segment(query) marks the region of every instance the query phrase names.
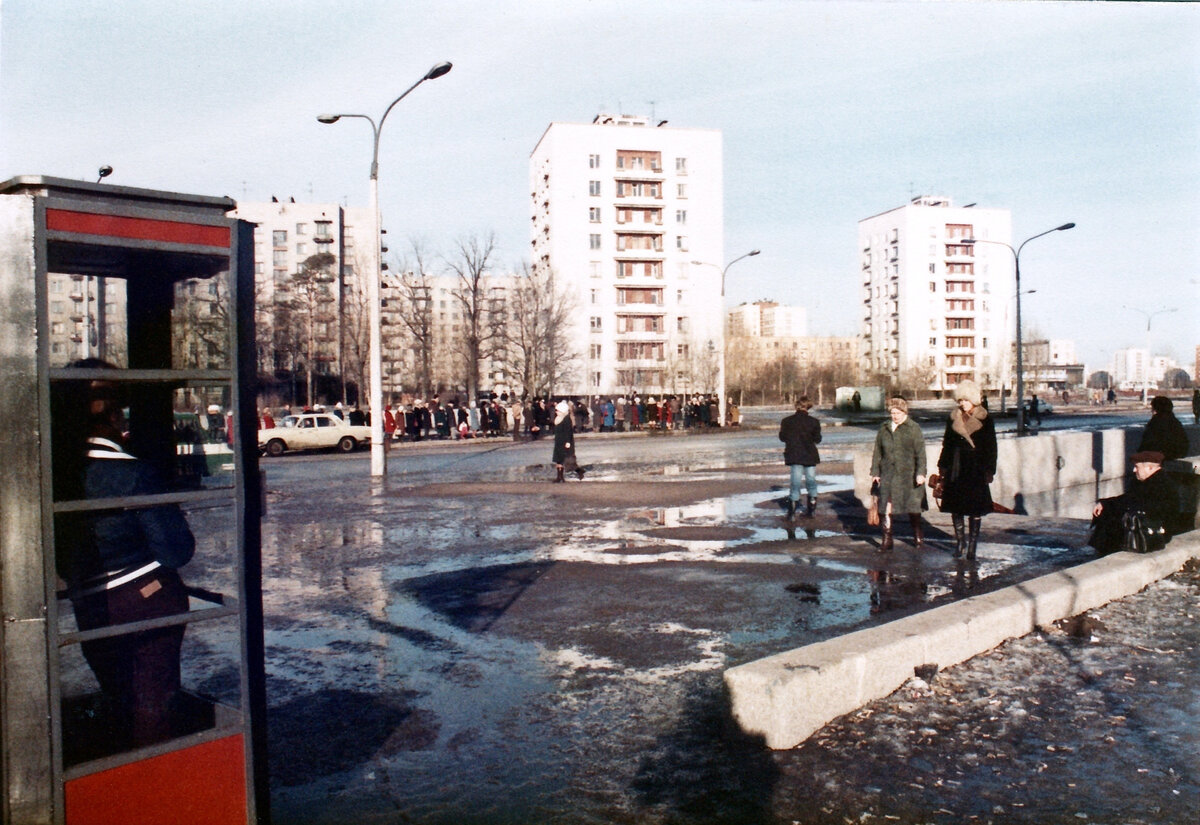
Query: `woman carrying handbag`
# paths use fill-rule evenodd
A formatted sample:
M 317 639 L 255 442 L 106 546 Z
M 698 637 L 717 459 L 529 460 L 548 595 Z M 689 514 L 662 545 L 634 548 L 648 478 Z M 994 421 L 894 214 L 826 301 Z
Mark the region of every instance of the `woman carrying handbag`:
M 954 394 L 957 407 L 951 412 L 944 435 L 938 465 L 943 491 L 940 505 L 941 511 L 951 513 L 955 536 L 954 558 L 975 559 L 982 516 L 994 511 L 989 486 L 996 472 L 997 450 L 994 423 L 986 408 L 981 405 L 981 390 L 975 382 L 967 380 L 958 383 Z

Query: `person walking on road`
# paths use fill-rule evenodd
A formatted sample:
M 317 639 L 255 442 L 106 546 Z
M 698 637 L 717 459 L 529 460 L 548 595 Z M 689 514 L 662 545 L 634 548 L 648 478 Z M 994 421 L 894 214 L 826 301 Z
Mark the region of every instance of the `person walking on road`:
M 981 390 L 975 382 L 966 380 L 958 383 L 954 395 L 957 406 L 949 416 L 937 465 L 943 482 L 942 511 L 951 513 L 955 536 L 954 558 L 975 559 L 982 516 L 994 510 L 989 488 L 996 472 L 997 446 L 994 423 L 981 402 Z
M 583 475 L 576 462 L 574 436 L 570 413 L 570 406 L 566 400 L 558 402 L 555 408 L 554 424 L 553 428 L 554 438 L 552 461 L 556 470 L 555 483 L 564 482 L 564 470 L 569 465 L 581 480 Z
M 908 513 L 913 528 L 915 548 L 923 545 L 921 512 L 925 504 L 926 456 L 924 439 L 920 427 L 908 417 L 908 404 L 903 398 L 895 397 L 888 402 L 890 420 L 880 428 L 875 441 L 871 467 L 872 483 L 878 485 L 882 535 L 879 551 L 886 552 L 893 548 L 893 513 Z
M 807 497 L 804 513 L 808 518 L 815 514 L 818 487 L 814 468 L 820 461 L 816 445 L 822 440 L 820 421 L 808 413 L 813 406 L 807 396 L 803 396 L 795 403 L 795 413 L 781 420 L 779 440 L 785 443 L 784 459 L 790 470 L 790 485 L 787 509 L 787 520 L 792 521 L 798 509 L 802 482 L 806 485 Z

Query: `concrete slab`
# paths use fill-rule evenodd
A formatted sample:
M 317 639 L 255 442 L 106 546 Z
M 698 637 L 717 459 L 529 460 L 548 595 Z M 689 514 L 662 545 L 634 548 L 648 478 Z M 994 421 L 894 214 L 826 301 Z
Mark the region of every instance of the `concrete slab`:
M 736 721 L 749 734 L 761 736 L 772 750 L 794 748 L 831 720 L 895 691 L 914 675 L 915 666 L 932 663 L 944 668 L 959 663 L 1037 628 L 1123 598 L 1180 569 L 1189 559 L 1200 558 L 1200 533 L 1193 532 L 1174 537 L 1165 550 L 1143 555 L 1119 553 L 996 591 L 962 600 L 891 622 L 731 668 L 724 675 Z

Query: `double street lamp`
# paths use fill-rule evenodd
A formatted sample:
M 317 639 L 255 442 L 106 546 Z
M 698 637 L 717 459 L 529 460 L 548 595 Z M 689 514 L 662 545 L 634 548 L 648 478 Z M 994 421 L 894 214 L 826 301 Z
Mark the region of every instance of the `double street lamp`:
M 1178 308 L 1165 308 L 1150 312 L 1133 307 L 1127 306 L 1124 308 L 1140 313 L 1146 317 L 1146 362 L 1144 366 L 1144 376 L 1142 402 L 1145 406 L 1149 400 L 1150 375 L 1152 366 L 1151 337 L 1151 322 L 1155 316 L 1177 311 Z
M 1017 384 L 1016 390 L 1017 412 L 1017 436 L 1027 436 L 1024 404 L 1023 353 L 1021 313 L 1021 290 L 1019 260 L 1021 251 L 1027 243 L 1033 240 L 1058 231 L 1064 231 L 1074 228 L 1076 223 L 1070 222 L 1027 238 L 1015 249 L 1005 242 L 972 238 L 960 240 L 960 244 L 991 243 L 1006 247 L 1014 255 L 1016 315 L 1016 362 Z
M 759 255 L 762 250 L 754 249 L 731 260 L 721 269 L 717 264 L 696 260 L 691 261 L 691 265 L 704 266 L 711 266 L 721 270 L 721 302 L 719 323 L 723 329 L 725 321 L 724 315 L 725 311 L 724 304 L 726 274 L 732 265 L 746 258 Z M 718 383 L 719 387 L 718 406 L 718 426 L 724 426 L 727 409 L 725 351 L 723 346 L 718 356 Z
M 373 265 L 368 282 L 369 328 L 369 404 L 371 416 L 371 476 L 378 477 L 386 476 L 386 455 L 384 437 L 382 374 L 382 329 L 381 306 L 382 254 L 381 222 L 378 197 L 378 161 L 381 130 L 388 115 L 399 102 L 422 83 L 446 75 L 452 68 L 451 62 L 442 62 L 435 65 L 421 78 L 390 103 L 377 123 L 369 115 L 346 113 L 317 115 L 317 121 L 330 125 L 343 118 L 360 118 L 369 121 L 373 131 L 373 150 L 370 171 L 370 207 L 374 221 Z

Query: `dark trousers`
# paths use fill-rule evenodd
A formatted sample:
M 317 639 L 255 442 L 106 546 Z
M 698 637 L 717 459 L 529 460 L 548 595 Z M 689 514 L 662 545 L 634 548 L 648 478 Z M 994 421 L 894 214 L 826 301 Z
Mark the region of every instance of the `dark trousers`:
M 96 676 L 103 692 L 116 702 L 132 745 L 138 747 L 168 738 L 171 734 L 171 705 L 180 688 L 180 657 L 184 625 L 122 635 L 81 643 L 83 655 Z M 77 625 L 84 630 L 184 613 L 189 609 L 186 591 L 177 571 L 160 568 L 151 573 L 113 589 L 74 601 Z

